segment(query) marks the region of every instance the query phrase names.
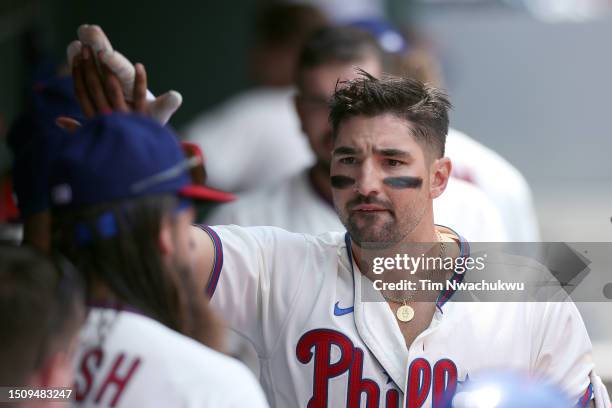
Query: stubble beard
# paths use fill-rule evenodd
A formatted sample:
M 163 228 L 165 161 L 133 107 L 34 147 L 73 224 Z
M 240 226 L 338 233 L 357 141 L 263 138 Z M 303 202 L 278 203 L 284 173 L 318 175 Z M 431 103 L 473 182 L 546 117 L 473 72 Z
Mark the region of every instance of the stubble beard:
M 366 223 L 360 226 L 353 216 L 349 215 L 345 215 L 342 220 L 353 241 L 363 248 L 374 249 L 386 249 L 395 245 L 403 241 L 406 237 L 412 233 L 422 220 L 427 208 L 423 205 L 420 209 L 415 206 L 406 213 L 415 215 L 404 221 L 399 223 L 395 212 L 389 212 L 391 219 L 379 226 L 373 225 Z M 371 216 L 376 217 L 373 213 Z

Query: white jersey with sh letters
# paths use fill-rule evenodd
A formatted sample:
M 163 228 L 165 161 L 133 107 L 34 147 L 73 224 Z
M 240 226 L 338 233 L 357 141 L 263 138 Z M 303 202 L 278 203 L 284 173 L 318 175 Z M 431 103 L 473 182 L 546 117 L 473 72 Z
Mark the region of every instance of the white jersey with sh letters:
M 516 368 L 554 382 L 584 406 L 592 396 L 589 374 L 592 370 L 591 345 L 580 316 L 572 303 L 460 303 L 446 302 L 453 293 L 441 292 L 431 325 L 407 348 L 393 313 L 386 302 L 361 302 L 362 275 L 350 258 L 350 239 L 344 233 L 327 233 L 317 237 L 292 233 L 274 227 L 202 226 L 214 243 L 215 261 L 208 289 L 212 306 L 218 310 L 233 329 L 252 342 L 259 357 L 261 369 L 260 379 L 272 407 L 435 407 L 461 383 L 477 377 L 479 372 L 491 367 Z M 449 229 L 438 227 L 443 234 L 455 236 Z M 408 401 L 404 403 L 404 389 L 408 389 Z M 462 253 L 469 246 L 462 240 Z M 456 273 L 452 279 L 461 279 Z
M 332 231 L 344 232 L 345 230 L 332 204 L 328 202 L 317 193 L 311 183 L 308 171 L 303 171 L 274 186 L 241 196 L 235 202 L 219 206 L 206 220 L 209 225 L 271 226 L 279 227 L 290 231 L 316 235 Z M 477 242 L 506 242 L 508 237 L 499 212 L 484 193 L 472 185 L 462 180 L 451 178 L 444 193 L 433 201 L 435 221 L 443 225 L 453 225 L 461 232 L 467 240 Z
M 268 407 L 261 388 L 249 370 L 240 363 L 166 327 L 153 319 L 131 311 L 95 307 L 90 310 L 87 320 L 80 334 L 78 352 L 76 358 L 75 407 L 165 407 L 183 407 L 187 408 L 206 407 Z

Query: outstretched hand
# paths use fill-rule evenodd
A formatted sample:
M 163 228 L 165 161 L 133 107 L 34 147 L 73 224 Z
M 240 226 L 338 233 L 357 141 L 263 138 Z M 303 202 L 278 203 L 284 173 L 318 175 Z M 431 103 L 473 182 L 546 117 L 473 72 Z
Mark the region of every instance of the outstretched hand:
M 124 56 L 113 48 L 107 36 L 99 26 L 83 24 L 77 30 L 78 39 L 68 45 L 67 54 L 69 64 L 73 66 L 77 56 L 82 55 L 86 46 L 92 50 L 100 65 L 104 65 L 114 73 L 120 84 L 120 86 L 126 102 L 135 102 L 139 95 L 134 94 L 137 70 L 135 66 Z M 145 103 L 147 114 L 164 126 L 182 103 L 182 96 L 175 90 L 171 90 L 157 97 L 147 90 Z
M 88 46 L 84 46 L 79 54 L 75 55 L 72 65 L 72 75 L 74 83 L 75 94 L 84 115 L 89 118 L 101 114 L 108 114 L 115 111 L 120 112 L 137 112 L 148 115 L 147 104 L 147 76 L 143 64 L 136 64 L 132 93 L 132 101 L 128 101 L 125 97 L 120 80 L 107 64 L 100 62 L 100 70 L 97 69 L 93 50 Z M 80 123 L 70 117 L 61 117 L 57 119 L 58 125 L 68 130 L 73 130 L 79 127 Z

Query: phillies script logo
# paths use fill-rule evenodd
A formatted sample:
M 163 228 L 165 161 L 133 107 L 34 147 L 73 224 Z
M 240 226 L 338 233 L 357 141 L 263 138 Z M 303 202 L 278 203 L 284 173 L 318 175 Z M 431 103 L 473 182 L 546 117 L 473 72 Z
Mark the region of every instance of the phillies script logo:
M 296 355 L 299 361 L 304 364 L 314 364 L 312 396 L 308 402 L 308 408 L 323 408 L 328 406 L 329 386 L 329 380 L 348 372 L 347 408 L 359 408 L 363 393 L 366 397 L 366 408 L 379 408 L 381 401 L 381 388 L 374 380 L 363 377 L 363 368 L 364 354 L 363 350 L 355 346 L 349 338 L 343 334 L 334 330 L 326 329 L 317 329 L 305 333 L 300 339 L 296 348 Z M 433 369 L 427 360 L 419 358 L 412 361 L 408 369 L 408 381 L 406 393 L 406 408 L 418 408 L 423 407 L 431 393 L 431 403 L 433 408 L 442 408 L 449 407 L 457 386 L 457 367 L 451 359 L 442 359 L 435 363 Z M 383 403 L 385 408 L 400 408 L 400 394 L 397 389 L 388 389 L 385 394 Z M 332 345 L 340 349 L 340 358 L 335 363 L 331 362 Z

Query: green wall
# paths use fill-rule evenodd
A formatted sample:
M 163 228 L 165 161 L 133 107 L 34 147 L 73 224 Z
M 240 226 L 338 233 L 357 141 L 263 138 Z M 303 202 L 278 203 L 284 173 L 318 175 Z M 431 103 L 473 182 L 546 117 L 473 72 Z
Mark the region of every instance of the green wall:
M 200 111 L 249 86 L 248 63 L 248 53 L 251 42 L 252 18 L 257 4 L 255 0 L 213 1 L 182 1 L 150 2 L 109 0 L 103 1 L 42 0 L 15 2 L 0 8 L 0 16 L 15 26 L 8 35 L 0 36 L 0 111 L 11 120 L 20 109 L 23 83 L 28 68 L 24 61 L 20 45 L 21 37 L 20 32 L 33 24 L 41 29 L 43 41 L 54 56 L 63 58 L 65 45 L 76 36 L 76 29 L 80 23 L 95 23 L 103 27 L 116 47 L 134 62 L 143 62 L 147 68 L 150 88 L 156 95 L 170 89 L 177 89 L 184 96 L 184 104 L 172 121 L 173 126 L 179 127 Z M 24 19 L 23 8 L 29 9 Z

